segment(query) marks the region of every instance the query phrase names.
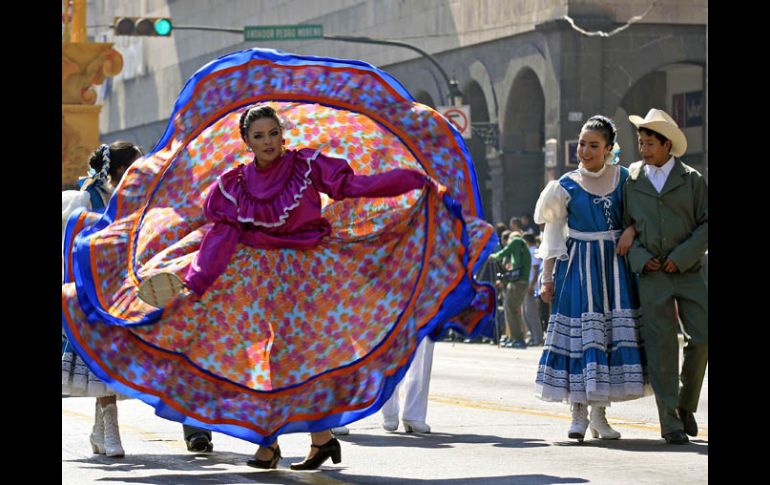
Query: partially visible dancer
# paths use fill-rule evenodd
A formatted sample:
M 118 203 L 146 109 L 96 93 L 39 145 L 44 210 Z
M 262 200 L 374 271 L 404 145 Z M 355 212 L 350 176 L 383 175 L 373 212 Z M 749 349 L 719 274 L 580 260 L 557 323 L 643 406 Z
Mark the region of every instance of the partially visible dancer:
M 403 429 L 408 433 L 430 433 L 431 429 L 426 421 L 431 373 L 434 347 L 434 341 L 425 338 L 418 347 L 411 364 L 404 378 L 396 388 L 390 398 L 382 407 L 383 428 L 388 431 L 397 431 L 399 419 L 399 389 L 404 387 L 404 404 L 402 416 Z
M 387 431 L 396 431 L 399 426 L 399 416 L 400 410 L 399 393 L 400 389 L 404 388 L 404 404 L 402 418 L 404 430 L 408 433 L 422 433 L 426 434 L 431 432 L 431 427 L 426 423 L 429 390 L 433 356 L 434 342 L 429 339 L 424 339 L 419 346 L 403 380 L 399 383 L 388 401 L 382 406 L 383 428 Z M 331 428 L 332 433 L 339 436 L 350 434 L 347 426 Z
M 103 144 L 92 153 L 89 159 L 88 175 L 79 179 L 80 190 L 70 190 L 62 191 L 62 258 L 66 257 L 64 245 L 65 227 L 70 215 L 77 209 L 98 213 L 104 213 L 111 196 L 126 170 L 134 161 L 142 156 L 141 148 L 131 143 L 117 140 L 109 145 Z M 109 457 L 123 457 L 125 453 L 120 440 L 117 412 L 117 395 L 92 373 L 70 344 L 64 333 L 62 333 L 62 394 L 73 396 L 96 396 L 94 425 L 90 437 L 93 454 L 104 454 Z M 63 263 L 62 268 L 62 277 L 64 282 L 65 278 Z

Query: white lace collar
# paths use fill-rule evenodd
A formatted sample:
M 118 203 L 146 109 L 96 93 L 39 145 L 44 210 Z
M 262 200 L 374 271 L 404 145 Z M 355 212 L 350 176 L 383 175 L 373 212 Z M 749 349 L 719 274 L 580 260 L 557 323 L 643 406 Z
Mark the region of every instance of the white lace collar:
M 607 195 L 615 190 L 620 180 L 620 169 L 618 165 L 606 164 L 597 172 L 591 172 L 581 167 L 568 173 L 567 176 L 578 184 L 584 190 L 590 194 L 600 197 Z
M 606 162 L 601 169 L 595 172 L 591 172 L 584 167 L 582 163 L 579 163 L 578 170 L 582 176 L 593 178 L 597 178 L 601 177 L 606 170 L 608 165 Z

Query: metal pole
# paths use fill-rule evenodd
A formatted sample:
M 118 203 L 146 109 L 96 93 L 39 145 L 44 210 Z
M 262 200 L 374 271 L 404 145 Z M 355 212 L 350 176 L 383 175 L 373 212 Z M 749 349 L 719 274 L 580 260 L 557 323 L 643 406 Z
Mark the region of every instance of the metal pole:
M 407 48 L 417 52 L 429 60 L 437 69 L 445 81 L 449 90 L 448 94 L 451 105 L 461 104 L 462 100 L 462 93 L 459 89 L 457 81 L 451 79 L 433 55 L 417 47 L 407 43 L 398 41 L 380 39 L 358 36 L 330 35 L 322 35 L 322 39 L 341 41 L 395 46 Z M 244 28 L 224 28 L 203 26 L 181 25 L 174 25 L 172 30 L 196 30 L 244 34 Z M 460 103 L 456 103 L 459 99 Z
M 407 43 L 398 41 L 370 38 L 371 37 L 335 35 L 323 35 L 322 38 L 330 40 L 364 43 L 384 45 L 390 45 L 407 48 L 416 51 L 429 60 L 437 69 L 447 84 L 449 90 L 450 104 L 455 104 L 455 99 L 462 99 L 462 94 L 457 86 L 457 82 L 450 79 L 448 75 L 433 55 L 419 48 Z
M 242 28 L 225 28 L 202 26 L 178 25 L 173 25 L 172 30 L 198 30 L 220 32 L 224 32 L 235 33 L 243 35 L 245 30 Z

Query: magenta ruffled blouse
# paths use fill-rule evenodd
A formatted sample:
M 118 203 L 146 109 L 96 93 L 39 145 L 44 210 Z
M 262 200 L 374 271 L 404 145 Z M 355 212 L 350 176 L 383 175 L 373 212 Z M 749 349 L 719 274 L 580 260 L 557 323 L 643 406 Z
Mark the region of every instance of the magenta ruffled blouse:
M 242 164 L 222 174 L 209 189 L 204 205 L 204 212 L 208 220 L 215 223 L 202 240 L 200 248 L 186 274 L 185 284 L 200 296 L 224 272 L 234 253 L 239 242 L 256 248 L 269 249 L 291 248 L 304 249 L 318 245 L 331 231 L 331 224 L 321 216 L 321 191 L 336 200 L 354 197 L 387 197 L 396 196 L 422 187 L 428 179 L 417 170 L 397 169 L 374 175 L 356 175 L 344 159 L 328 157 L 313 149 L 289 150 L 268 167 L 262 168 L 255 163 Z

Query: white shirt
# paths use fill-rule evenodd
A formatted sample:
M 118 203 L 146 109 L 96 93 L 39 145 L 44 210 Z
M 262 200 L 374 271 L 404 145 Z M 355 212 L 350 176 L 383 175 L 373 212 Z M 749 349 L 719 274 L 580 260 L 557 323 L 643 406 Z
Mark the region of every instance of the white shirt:
M 660 193 L 670 173 L 674 166 L 674 157 L 672 156 L 667 162 L 660 167 L 657 167 L 646 163 L 644 167 L 646 175 L 658 193 Z

